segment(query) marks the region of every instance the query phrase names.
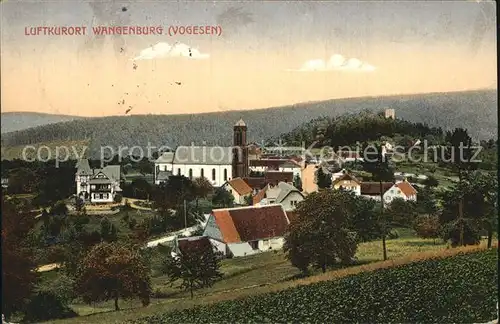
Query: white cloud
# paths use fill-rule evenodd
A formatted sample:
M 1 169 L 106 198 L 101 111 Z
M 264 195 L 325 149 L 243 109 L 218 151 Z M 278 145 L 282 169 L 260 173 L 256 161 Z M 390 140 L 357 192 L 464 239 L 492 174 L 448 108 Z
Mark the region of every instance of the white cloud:
M 164 42 L 160 42 L 139 52 L 141 53 L 136 57 L 132 60 L 147 60 L 164 58 L 168 58 L 183 57 L 191 59 L 205 59 L 209 58 L 209 54 L 201 53 L 198 49 L 190 47 L 188 45 L 181 43 L 177 43 L 170 45 Z
M 335 54 L 330 57 L 329 61 L 325 61 L 321 59 L 315 59 L 307 61 L 302 65 L 300 69 L 289 69 L 288 71 L 310 72 L 317 71 L 343 71 L 366 72 L 370 72 L 375 70 L 376 68 L 373 66 L 356 58 L 351 58 L 347 59 L 339 54 Z

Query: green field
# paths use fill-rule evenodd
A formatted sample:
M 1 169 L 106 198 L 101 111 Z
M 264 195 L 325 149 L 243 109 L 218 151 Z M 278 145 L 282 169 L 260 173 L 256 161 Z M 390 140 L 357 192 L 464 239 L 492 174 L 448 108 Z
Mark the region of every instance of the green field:
M 154 274 L 153 281 L 153 289 L 155 296 L 151 301 L 151 305 L 145 308 L 140 306 L 140 301 L 121 301 L 121 311 L 115 312 L 113 302 L 100 303 L 95 305 L 76 303 L 70 306 L 82 316 L 73 319 L 56 321 L 57 322 L 86 323 L 90 322 L 107 323 L 117 323 L 154 314 L 212 302 L 268 292 L 280 287 L 293 286 L 299 273 L 286 258 L 282 251 L 276 253 L 268 252 L 248 257 L 224 260 L 221 267 L 225 277 L 215 284 L 212 288 L 202 289 L 195 292 L 195 297 L 191 300 L 188 292 L 184 292 L 167 285 L 167 277 Z M 416 238 L 410 230 L 400 230 L 400 239 L 387 240 L 388 255 L 391 260 L 399 260 L 415 253 L 434 251 L 447 251 L 447 245 L 440 242 Z M 382 250 L 380 241 L 359 244 L 356 256 L 361 267 L 376 265 L 378 261 L 382 260 Z M 345 271 L 355 271 L 355 266 L 350 268 L 333 270 L 333 274 Z
M 303 285 L 282 291 L 185 310 L 164 313 L 134 321 L 134 323 L 227 323 L 229 318 L 231 323 L 287 323 L 291 322 L 306 323 L 461 323 L 485 322 L 498 317 L 495 311 L 496 297 L 498 293 L 497 280 L 498 249 L 491 249 L 473 253 L 461 254 L 440 259 L 431 259 L 390 268 L 357 274 L 331 281 L 324 281 L 307 285 Z

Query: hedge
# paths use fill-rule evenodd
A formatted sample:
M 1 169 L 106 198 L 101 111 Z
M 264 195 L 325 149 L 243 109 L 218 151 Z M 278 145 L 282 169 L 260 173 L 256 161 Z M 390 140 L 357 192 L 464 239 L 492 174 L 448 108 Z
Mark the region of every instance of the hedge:
M 131 323 L 293 323 L 456 323 L 487 322 L 496 318 L 498 248 L 466 254 L 462 253 L 443 259 L 433 259 L 355 275 L 332 281 L 326 281 L 288 289 L 283 291 L 234 300 L 151 316 L 137 320 Z

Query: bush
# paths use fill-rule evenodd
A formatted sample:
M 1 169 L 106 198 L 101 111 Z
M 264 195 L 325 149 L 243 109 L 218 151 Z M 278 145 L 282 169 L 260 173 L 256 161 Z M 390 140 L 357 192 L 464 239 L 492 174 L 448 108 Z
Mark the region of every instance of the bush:
M 428 215 L 419 215 L 415 220 L 414 225 L 414 229 L 418 236 L 422 238 L 435 238 L 439 237 L 441 227 L 438 216 Z
M 444 241 L 450 241 L 452 247 L 457 247 L 460 243 L 460 234 L 461 230 L 460 219 L 449 223 L 443 226 L 442 232 L 442 236 Z M 463 237 L 464 241 L 464 245 L 475 245 L 480 243 L 481 237 L 480 230 L 469 221 L 465 219 L 463 221 L 464 233 Z
M 117 203 L 121 203 L 123 198 L 122 194 L 118 193 L 116 193 L 114 197 L 114 202 Z
M 24 319 L 25 321 L 34 322 L 45 321 L 53 319 L 63 319 L 78 316 L 78 314 L 71 309 L 63 302 L 62 298 L 58 297 L 54 294 L 50 292 L 39 292 L 34 296 L 32 297 L 27 306 Z
M 282 291 L 223 302 L 215 304 L 150 316 L 133 323 L 218 323 L 227 322 L 230 318 L 232 323 L 282 323 L 286 322 L 303 323 L 470 323 L 487 322 L 496 317 L 496 307 L 498 290 L 497 281 L 498 248 L 466 254 L 460 254 L 442 259 L 434 259 L 348 276 L 341 279 L 300 286 Z
M 399 232 L 396 230 L 392 230 L 388 233 L 387 238 L 388 239 L 398 239 L 399 237 Z

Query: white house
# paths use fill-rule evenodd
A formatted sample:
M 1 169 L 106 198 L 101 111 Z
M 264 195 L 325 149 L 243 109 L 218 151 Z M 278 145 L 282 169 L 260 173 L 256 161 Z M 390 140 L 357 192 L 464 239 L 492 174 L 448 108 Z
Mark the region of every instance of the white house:
M 245 197 L 252 195 L 253 189 L 241 178 L 236 178 L 230 180 L 225 183 L 222 187 L 228 191 L 233 195 L 234 199 L 234 203 L 240 205 L 245 204 Z
M 120 165 L 110 165 L 100 169 L 91 169 L 87 159 L 82 159 L 77 162 L 75 179 L 76 183 L 76 192 L 77 196 L 85 200 L 90 199 L 90 202 L 95 203 L 108 203 L 113 202 L 116 193 L 123 191 L 120 187 L 121 172 Z
M 253 198 L 253 204 L 257 206 L 262 206 L 267 205 L 278 204 L 282 205 L 285 211 L 290 211 L 294 210 L 298 203 L 304 200 L 304 195 L 297 188 L 290 184 L 284 182 L 280 182 L 276 185 L 268 184 L 266 187 L 256 194 Z
M 301 177 L 301 172 L 302 168 L 301 164 L 291 159 L 266 158 L 268 159 L 254 159 L 249 161 L 249 170 L 256 172 L 266 172 L 270 171 L 287 172 L 292 172 L 294 177 L 296 176 Z
M 172 175 L 173 165 L 174 152 L 163 152 L 158 158 L 155 162 L 154 175 L 155 184 L 159 185 L 162 182 L 168 180 L 168 177 Z
M 239 257 L 259 253 L 264 251 L 280 249 L 283 247 L 285 233 L 290 222 L 282 206 L 280 205 L 269 205 L 265 206 L 254 206 L 213 210 L 205 228 L 203 235 L 208 237 L 213 246 L 224 255 L 228 257 Z
M 406 201 L 417 201 L 417 191 L 407 180 L 400 182 L 396 183 L 385 192 L 383 196 L 385 202 L 388 203 L 392 202 L 395 198 L 400 198 Z

